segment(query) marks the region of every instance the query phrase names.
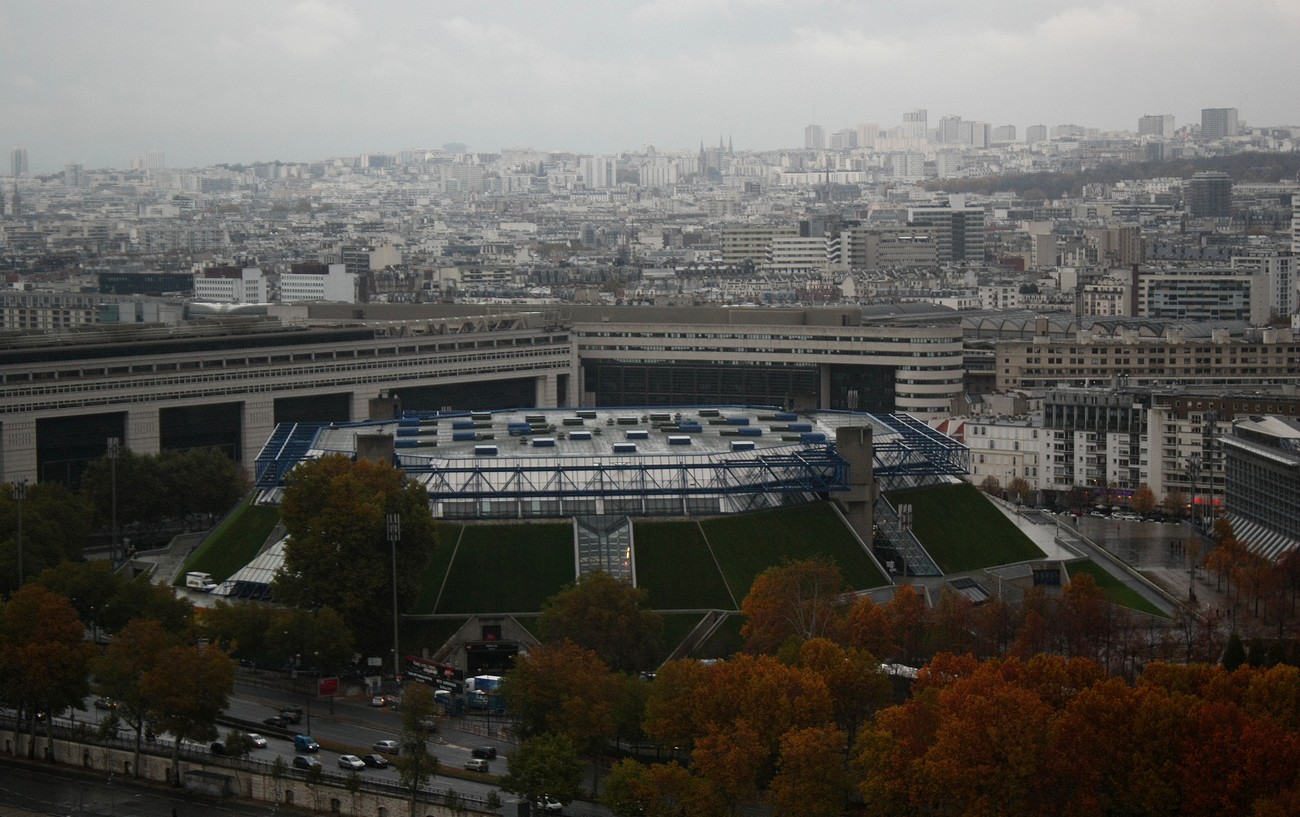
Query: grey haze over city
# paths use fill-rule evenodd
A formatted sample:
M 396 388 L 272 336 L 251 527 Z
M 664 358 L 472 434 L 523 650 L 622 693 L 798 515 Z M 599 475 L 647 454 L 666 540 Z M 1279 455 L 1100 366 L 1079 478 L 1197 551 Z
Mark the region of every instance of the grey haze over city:
M 870 122 L 888 129 L 913 107 L 1022 129 L 1034 123 L 1129 131 L 1142 114 L 1173 114 L 1179 124 L 1196 120 L 1202 107 L 1233 107 L 1252 125 L 1300 124 L 1300 97 L 1284 90 L 1300 72 L 1300 4 L 1290 0 L 1143 0 L 1122 3 L 1027 0 L 856 2 L 783 2 L 779 0 L 653 0 L 649 2 L 264 2 L 181 3 L 151 2 L 74 3 L 10 0 L 0 7 L 0 141 L 29 148 L 32 173 L 50 173 L 73 161 L 89 168 L 122 167 L 148 150 L 165 151 L 173 168 L 225 162 L 305 161 L 343 154 L 463 143 L 476 152 L 514 146 L 586 152 L 690 148 L 728 138 L 739 151 L 800 146 L 805 124 L 818 122 L 829 132 Z

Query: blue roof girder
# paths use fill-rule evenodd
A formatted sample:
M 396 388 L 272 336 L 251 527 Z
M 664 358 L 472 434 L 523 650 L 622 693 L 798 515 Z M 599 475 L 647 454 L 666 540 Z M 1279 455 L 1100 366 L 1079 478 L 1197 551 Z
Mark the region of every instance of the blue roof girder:
M 848 464 L 830 449 L 820 449 L 812 455 L 779 455 L 741 462 L 687 463 L 656 462 L 652 464 L 565 465 L 474 465 L 463 468 L 431 468 L 425 471 L 429 476 L 426 487 L 431 499 L 615 496 L 633 492 L 652 496 L 709 495 L 752 493 L 756 491 L 790 493 L 841 491 L 848 489 Z M 745 479 L 734 481 L 685 478 L 689 474 L 726 473 L 730 471 L 766 473 L 767 479 Z

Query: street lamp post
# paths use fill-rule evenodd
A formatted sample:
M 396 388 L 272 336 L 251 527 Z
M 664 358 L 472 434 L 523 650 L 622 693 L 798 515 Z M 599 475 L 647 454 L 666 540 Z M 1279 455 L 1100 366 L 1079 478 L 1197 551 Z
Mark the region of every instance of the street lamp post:
M 1188 461 L 1188 473 L 1191 492 L 1191 498 L 1189 514 L 1189 527 L 1190 531 L 1187 551 L 1188 555 L 1190 579 L 1189 584 L 1189 601 L 1196 602 L 1195 583 L 1196 563 L 1199 551 L 1196 526 L 1196 481 L 1201 465 L 1201 458 L 1199 454 L 1192 454 Z
M 401 537 L 401 513 L 387 513 L 386 518 L 387 537 L 390 545 L 392 564 L 393 650 L 393 670 L 395 679 L 400 673 L 400 658 L 398 642 L 398 614 L 396 546 Z
M 116 464 L 120 451 L 120 438 L 111 436 L 107 441 L 107 453 L 111 466 L 111 527 L 110 564 L 116 566 L 117 545 L 118 541 L 117 509 Z
M 19 589 L 23 585 L 24 579 L 23 547 L 22 510 L 27 490 L 27 480 L 23 478 L 16 481 L 12 487 L 12 497 L 17 505 L 17 572 Z

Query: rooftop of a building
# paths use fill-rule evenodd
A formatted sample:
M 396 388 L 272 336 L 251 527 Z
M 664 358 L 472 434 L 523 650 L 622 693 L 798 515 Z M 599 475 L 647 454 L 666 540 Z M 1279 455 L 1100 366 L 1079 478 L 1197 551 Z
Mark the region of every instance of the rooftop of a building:
M 895 439 L 900 433 L 875 415 L 843 412 L 796 413 L 769 407 L 740 406 L 524 409 L 409 416 L 399 420 L 329 425 L 319 429 L 310 455 L 356 451 L 358 435 L 393 434 L 396 453 L 405 460 L 426 458 L 430 461 L 476 459 L 486 462 L 516 459 L 563 458 L 595 461 L 623 456 L 717 457 L 742 452 L 773 453 L 793 451 L 834 440 L 836 429 L 843 426 L 869 426 L 877 439 Z

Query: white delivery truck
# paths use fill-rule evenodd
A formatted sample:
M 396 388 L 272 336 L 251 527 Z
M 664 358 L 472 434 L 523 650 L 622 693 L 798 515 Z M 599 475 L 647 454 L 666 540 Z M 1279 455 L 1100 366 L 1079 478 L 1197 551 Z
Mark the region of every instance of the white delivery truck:
M 210 574 L 205 572 L 199 572 L 195 571 L 186 573 L 186 587 L 206 592 L 210 592 L 217 587 Z

